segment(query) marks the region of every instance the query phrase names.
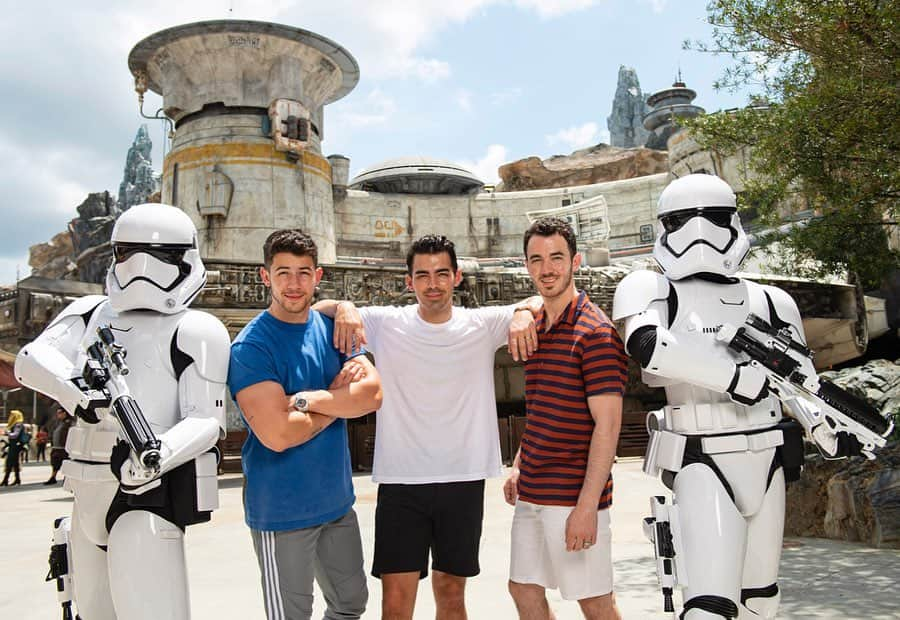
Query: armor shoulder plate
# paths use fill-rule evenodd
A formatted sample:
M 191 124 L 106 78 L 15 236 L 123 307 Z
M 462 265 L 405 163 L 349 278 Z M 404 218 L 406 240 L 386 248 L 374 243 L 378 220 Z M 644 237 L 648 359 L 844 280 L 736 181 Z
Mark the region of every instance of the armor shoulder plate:
M 63 320 L 70 317 L 80 316 L 83 320 L 86 326 L 94 312 L 103 302 L 107 301 L 107 297 L 103 295 L 88 295 L 75 300 L 60 312 L 53 320 L 50 324 L 50 326 L 54 325 Z
M 224 325 L 214 316 L 203 311 L 188 310 L 180 321 L 172 339 L 172 362 L 178 377 L 188 365 L 194 364 L 199 375 L 208 380 L 221 383 L 226 382 L 230 349 L 230 337 Z
M 612 320 L 619 320 L 643 312 L 655 301 L 666 301 L 669 297 L 671 284 L 665 276 L 649 270 L 643 270 L 630 273 L 618 284 L 614 295 Z

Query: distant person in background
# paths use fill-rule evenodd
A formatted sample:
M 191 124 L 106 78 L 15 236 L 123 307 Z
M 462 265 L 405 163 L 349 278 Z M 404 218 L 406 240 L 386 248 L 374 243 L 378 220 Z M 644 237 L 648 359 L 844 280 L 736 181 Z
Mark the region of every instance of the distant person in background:
M 46 462 L 46 447 L 49 440 L 49 434 L 46 426 L 41 426 L 35 437 L 36 451 L 36 461 L 42 462 Z
M 11 485 L 17 485 L 21 484 L 20 475 L 20 454 L 23 446 L 20 440 L 24 429 L 24 418 L 22 412 L 18 410 L 11 410 L 7 421 L 6 432 L 8 440 L 8 445 L 5 462 L 5 471 L 3 480 L 0 482 L 0 486 L 9 486 L 9 477 L 12 472 L 14 475 L 14 480 Z
M 66 449 L 66 443 L 69 431 L 75 422 L 75 418 L 71 416 L 61 407 L 57 406 L 56 411 L 56 422 L 51 435 L 51 450 L 50 459 L 52 470 L 51 477 L 42 484 L 47 485 L 53 485 L 57 483 L 56 477 L 64 461 L 70 457 Z

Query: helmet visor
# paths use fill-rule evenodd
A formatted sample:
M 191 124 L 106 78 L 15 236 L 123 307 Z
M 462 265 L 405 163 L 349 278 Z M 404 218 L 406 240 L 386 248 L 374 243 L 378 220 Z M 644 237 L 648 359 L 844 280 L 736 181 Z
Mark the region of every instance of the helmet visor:
M 691 247 L 699 244 L 708 245 L 720 253 L 725 253 L 738 236 L 738 231 L 733 224 L 733 218 L 737 217 L 734 210 L 717 208 L 676 212 L 659 218 L 664 230 L 661 242 L 677 257 L 682 255 Z
M 169 291 L 177 285 L 191 268 L 182 261 L 185 249 L 182 249 L 176 260 L 176 254 L 169 252 L 162 252 L 145 247 L 140 250 L 133 250 L 126 252 L 120 252 L 118 245 L 115 249 L 115 261 L 113 267 L 115 277 L 120 288 L 124 289 L 134 282 L 144 280 L 165 291 Z
M 113 246 L 114 258 L 116 263 L 121 263 L 126 261 L 132 256 L 139 253 L 147 254 L 162 262 L 174 265 L 180 264 L 184 259 L 185 252 L 193 247 L 189 245 L 175 244 L 148 244 L 126 243 L 118 243 Z

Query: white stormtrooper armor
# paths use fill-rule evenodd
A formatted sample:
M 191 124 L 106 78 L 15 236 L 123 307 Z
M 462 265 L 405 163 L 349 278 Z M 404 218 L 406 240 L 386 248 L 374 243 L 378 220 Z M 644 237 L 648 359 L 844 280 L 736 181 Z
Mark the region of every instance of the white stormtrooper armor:
M 225 397 L 230 338 L 224 326 L 212 315 L 187 309 L 206 281 L 192 221 L 176 207 L 156 204 L 135 205 L 119 217 L 112 234 L 114 259 L 107 276 L 108 296 L 81 297 L 65 309 L 38 338 L 20 351 L 14 369 L 18 381 L 57 400 L 66 410 L 82 419 L 69 432 L 66 448 L 71 460 L 64 462 L 65 487 L 75 495 L 68 554 L 76 609 L 85 620 L 189 618 L 190 612 L 182 533 L 187 524 L 205 521 L 218 505 L 214 446 L 225 431 Z M 130 372 L 120 385 L 137 404 L 158 439 L 158 462 L 151 470 L 127 452 L 123 429 L 112 413 L 112 403 L 100 401 L 77 384 L 100 326 L 110 326 L 117 343 L 125 347 Z
M 782 423 L 781 402 L 769 394 L 767 376 L 716 338 L 722 325 L 742 326 L 751 312 L 780 328 L 788 327 L 797 341 L 805 342 L 799 313 L 793 299 L 782 290 L 733 277 L 750 248 L 737 214 L 734 193 L 724 181 L 709 175 L 694 174 L 674 181 L 660 195 L 658 214 L 660 225 L 653 254 L 665 273 L 645 271 L 630 273 L 616 288 L 612 318 L 624 321 L 624 337 L 629 354 L 641 363 L 645 383 L 665 388 L 668 405 L 647 417 L 651 436 L 644 467 L 649 474 L 663 473 L 663 480 L 673 492 L 675 503 L 664 508 L 675 516 L 670 524 L 679 550 L 676 584 L 683 586 L 683 619 L 774 618 L 780 599 L 777 582 L 784 518 L 785 473 L 796 475 L 802 455 L 801 429 L 794 423 Z

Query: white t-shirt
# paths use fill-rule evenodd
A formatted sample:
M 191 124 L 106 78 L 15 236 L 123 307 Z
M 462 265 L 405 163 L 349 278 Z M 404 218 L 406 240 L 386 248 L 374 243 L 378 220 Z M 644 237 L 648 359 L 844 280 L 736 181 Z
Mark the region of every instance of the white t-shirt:
M 418 304 L 401 307 L 360 307 L 369 348 L 373 355 L 382 380 L 383 402 L 377 413 L 373 477 L 374 482 L 413 484 L 478 480 L 501 475 L 501 462 L 494 385 L 494 353 L 506 340 L 515 305 L 474 309 L 453 307 L 450 320 L 441 324 L 428 323 L 418 315 Z

